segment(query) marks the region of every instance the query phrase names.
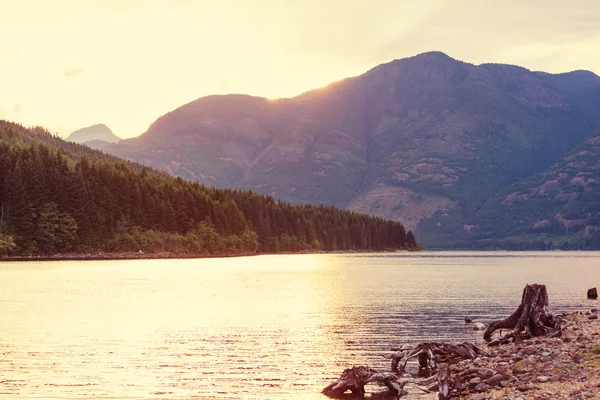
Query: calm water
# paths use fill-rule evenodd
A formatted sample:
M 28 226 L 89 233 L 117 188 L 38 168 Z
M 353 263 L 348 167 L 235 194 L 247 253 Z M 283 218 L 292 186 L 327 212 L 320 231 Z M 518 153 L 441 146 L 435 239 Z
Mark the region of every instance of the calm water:
M 379 355 L 388 354 L 391 347 L 426 340 L 481 340 L 481 334 L 469 330 L 462 321 L 466 315 L 483 322 L 510 314 L 517 307 L 525 283 L 546 283 L 553 313 L 591 307 L 585 297 L 587 288 L 600 285 L 600 253 L 443 253 L 344 255 L 295 255 L 216 259 L 11 263 L 0 263 L 0 398 L 74 399 L 83 397 L 133 399 L 187 398 L 324 399 L 319 391 L 349 366 L 364 364 L 387 370 L 390 362 Z

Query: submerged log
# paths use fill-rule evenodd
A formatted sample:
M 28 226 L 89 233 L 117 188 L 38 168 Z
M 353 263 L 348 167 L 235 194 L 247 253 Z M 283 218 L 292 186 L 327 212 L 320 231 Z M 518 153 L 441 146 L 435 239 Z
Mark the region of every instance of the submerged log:
M 454 343 L 427 342 L 421 343 L 414 347 L 395 349 L 396 353 L 391 356 L 391 365 L 392 371 L 399 372 L 404 372 L 407 362 L 413 358 L 418 357 L 419 365 L 423 369 L 427 368 L 436 369 L 439 363 L 452 363 L 466 359 L 473 359 L 482 354 L 487 354 L 486 350 L 474 344 L 468 342 Z
M 526 339 L 536 336 L 556 337 L 560 335 L 562 331 L 560 326 L 561 322 L 560 318 L 553 316 L 548 310 L 548 297 L 545 285 L 534 284 L 528 285 L 524 288 L 521 303 L 515 312 L 508 317 L 502 320 L 492 322 L 484 334 L 484 338 L 490 346 L 506 343 L 511 339 L 518 340 L 523 331 Z M 499 329 L 511 329 L 511 331 L 497 340 L 491 341 L 492 334 Z

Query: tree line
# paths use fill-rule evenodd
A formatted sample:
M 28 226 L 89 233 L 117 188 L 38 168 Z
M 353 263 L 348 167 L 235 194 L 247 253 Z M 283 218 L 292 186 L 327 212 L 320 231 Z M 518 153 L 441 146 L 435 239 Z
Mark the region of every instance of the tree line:
M 149 253 L 170 252 L 185 254 L 233 254 L 291 252 L 325 250 L 373 250 L 418 248 L 414 235 L 399 223 L 322 205 L 294 205 L 248 191 L 211 188 L 107 155 L 80 145 L 68 143 L 40 128 L 29 129 L 6 121 L 0 121 L 0 254 L 29 255 L 65 253 L 127 252 L 142 250 Z

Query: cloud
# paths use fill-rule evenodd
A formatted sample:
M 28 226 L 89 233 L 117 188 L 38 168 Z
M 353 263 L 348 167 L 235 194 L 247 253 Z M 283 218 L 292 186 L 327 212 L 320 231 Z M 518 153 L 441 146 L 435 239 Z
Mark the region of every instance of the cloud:
M 549 0 L 543 3 L 512 0 L 490 3 L 477 0 L 464 0 L 458 8 L 454 2 L 448 2 L 411 29 L 389 39 L 387 43 L 379 47 L 375 61 L 380 61 L 387 58 L 398 58 L 428 50 L 443 50 L 453 57 L 476 63 L 485 62 L 500 62 L 530 65 L 536 68 L 548 68 L 562 70 L 569 60 L 566 54 L 576 58 L 580 68 L 589 68 L 597 64 L 597 58 L 590 53 L 600 40 L 600 26 L 597 22 L 600 18 L 600 3 L 595 0 L 582 0 L 586 6 L 575 7 L 558 0 Z
M 77 69 L 70 69 L 63 71 L 63 75 L 64 77 L 73 78 L 79 77 L 84 71 L 84 70 L 79 68 Z

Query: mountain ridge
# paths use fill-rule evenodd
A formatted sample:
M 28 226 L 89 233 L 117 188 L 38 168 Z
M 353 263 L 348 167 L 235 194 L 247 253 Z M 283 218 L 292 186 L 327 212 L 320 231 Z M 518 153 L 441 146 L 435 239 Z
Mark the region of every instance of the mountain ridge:
M 410 219 L 414 225 L 438 212 L 460 213 L 465 220 L 498 191 L 547 168 L 581 143 L 592 130 L 600 125 L 596 105 L 600 105 L 600 78 L 591 72 L 579 71 L 561 74 L 548 74 L 506 64 L 472 64 L 456 60 L 440 52 L 429 52 L 377 66 L 358 76 L 347 78 L 291 98 L 274 100 L 244 95 L 216 95 L 197 99 L 158 118 L 143 135 L 108 147 L 107 151 L 210 185 L 249 189 L 295 203 L 324 203 L 364 211 L 374 215 L 392 215 L 403 221 Z M 401 199 L 408 200 L 412 207 L 403 206 Z

